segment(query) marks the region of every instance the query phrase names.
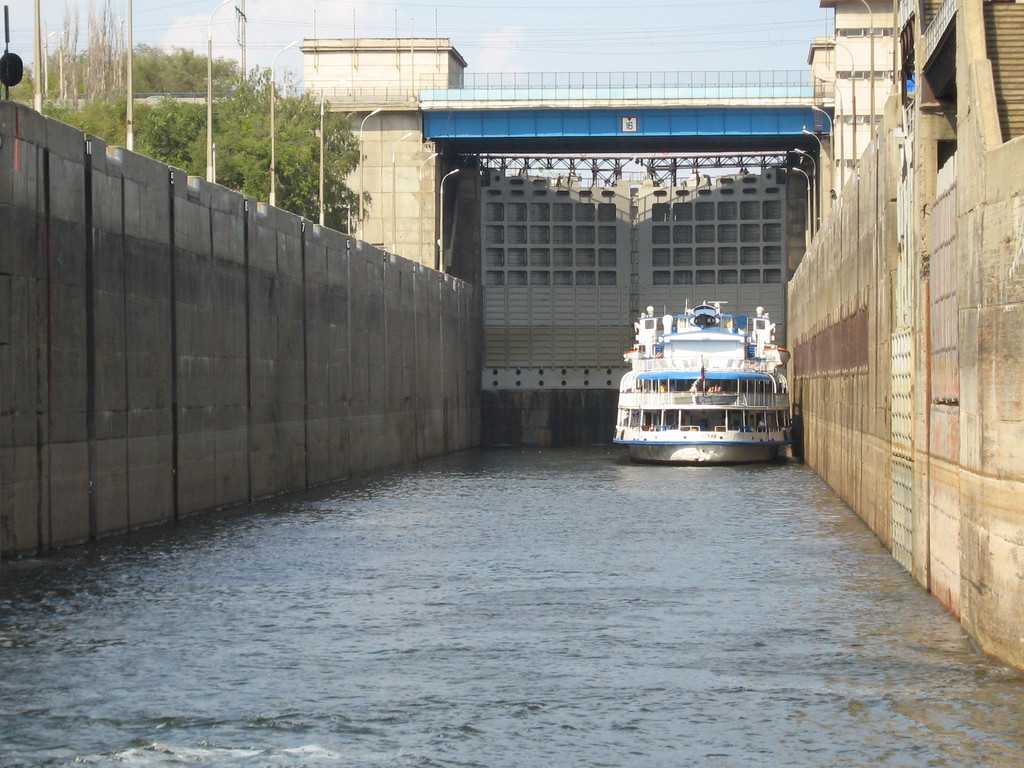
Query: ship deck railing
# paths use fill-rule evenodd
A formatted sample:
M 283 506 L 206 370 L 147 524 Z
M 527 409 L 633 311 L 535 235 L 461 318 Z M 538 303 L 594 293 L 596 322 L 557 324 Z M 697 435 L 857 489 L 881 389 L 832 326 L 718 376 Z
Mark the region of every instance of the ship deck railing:
M 631 408 L 657 409 L 661 408 L 700 407 L 719 408 L 724 407 L 762 409 L 788 409 L 790 403 L 788 393 L 747 393 L 743 394 L 727 393 L 706 394 L 686 391 L 688 392 L 622 392 L 619 396 L 619 407 Z
M 773 373 L 777 367 L 774 363 L 761 359 L 719 359 L 697 356 L 692 357 L 649 357 L 637 358 L 632 361 L 634 372 L 675 371 L 690 371 L 699 372 L 702 366 L 707 373 L 733 372 Z

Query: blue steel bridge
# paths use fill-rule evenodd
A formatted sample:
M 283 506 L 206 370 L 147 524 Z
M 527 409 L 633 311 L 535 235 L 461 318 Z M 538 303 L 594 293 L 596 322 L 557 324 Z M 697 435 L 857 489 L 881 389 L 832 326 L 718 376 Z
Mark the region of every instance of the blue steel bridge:
M 809 71 L 773 72 L 587 73 L 506 73 L 494 75 L 467 75 L 459 87 L 419 91 L 425 137 L 447 151 L 462 153 L 558 153 L 786 151 L 797 147 L 817 152 L 817 142 L 803 132 L 827 133 L 831 126 L 831 87 L 813 82 Z

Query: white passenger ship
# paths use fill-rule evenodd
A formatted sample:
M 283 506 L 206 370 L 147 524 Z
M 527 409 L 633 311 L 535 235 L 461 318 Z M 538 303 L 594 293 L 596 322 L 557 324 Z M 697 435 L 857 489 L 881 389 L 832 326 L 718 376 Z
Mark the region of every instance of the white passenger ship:
M 789 395 L 785 369 L 790 353 L 774 344 L 775 325 L 760 306 L 755 317 L 722 314 L 721 303 L 709 302 L 675 316 L 655 317 L 650 306 L 636 325 L 637 347 L 624 355 L 633 368 L 623 376 L 620 385 L 615 442 L 628 446 L 631 459 L 638 462 L 675 463 L 739 463 L 768 461 L 777 457 L 781 447 L 792 442 Z

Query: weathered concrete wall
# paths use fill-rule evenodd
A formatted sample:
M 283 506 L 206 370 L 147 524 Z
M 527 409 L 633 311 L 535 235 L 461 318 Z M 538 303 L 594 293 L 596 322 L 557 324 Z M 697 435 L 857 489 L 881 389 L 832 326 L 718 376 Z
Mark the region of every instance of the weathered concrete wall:
M 0 551 L 5 556 L 28 553 L 340 478 L 366 470 L 472 446 L 479 442 L 480 299 L 472 286 L 126 151 L 116 149 L 7 101 L 0 105 L 0 464 Z
M 537 446 L 554 447 L 611 444 L 614 433 L 618 394 L 616 389 L 523 390 L 519 391 L 484 389 L 482 393 L 481 443 L 488 446 Z
M 789 343 L 793 351 L 794 414 L 803 437 L 803 457 L 860 515 L 886 545 L 890 546 L 890 433 L 888 398 L 891 376 L 890 358 L 891 276 L 895 255 L 895 148 L 884 143 L 873 145 L 863 157 L 858 170 L 818 232 L 809 255 L 805 257 L 790 284 L 788 312 Z
M 981 0 L 957 4 L 956 104 L 916 103 L 904 114 L 893 98 L 874 142 L 861 160 L 859 178 L 847 189 L 791 283 L 789 311 L 795 407 L 802 424 L 806 461 L 862 516 L 899 561 L 957 617 L 982 650 L 1024 670 L 1024 415 L 1024 392 L 1019 381 L 1024 335 L 1024 139 L 1001 141 L 991 65 L 986 57 Z M 941 145 L 956 147 L 955 160 L 943 164 Z

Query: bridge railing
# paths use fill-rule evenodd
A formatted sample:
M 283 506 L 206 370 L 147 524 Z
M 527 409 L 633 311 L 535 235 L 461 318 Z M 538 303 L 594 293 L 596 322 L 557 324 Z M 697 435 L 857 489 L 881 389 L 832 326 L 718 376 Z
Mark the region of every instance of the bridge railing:
M 831 101 L 834 85 L 826 81 L 813 79 L 809 71 L 800 70 L 774 71 L 634 72 L 466 73 L 450 82 L 438 82 L 439 78 L 428 74 L 418 77 L 416 85 L 373 87 L 342 85 L 323 89 L 307 88 L 318 98 L 322 95 L 331 104 L 387 105 L 405 102 L 512 101 L 537 100 L 579 101 L 584 100 L 671 100 L 794 99 L 826 104 Z M 297 88 L 293 94 L 301 93 L 303 89 Z
M 814 99 L 817 93 L 809 71 L 783 71 L 638 72 L 557 72 L 535 73 L 465 73 L 461 82 L 439 89 L 425 89 L 420 92 L 421 101 L 604 100 L 638 100 Z

